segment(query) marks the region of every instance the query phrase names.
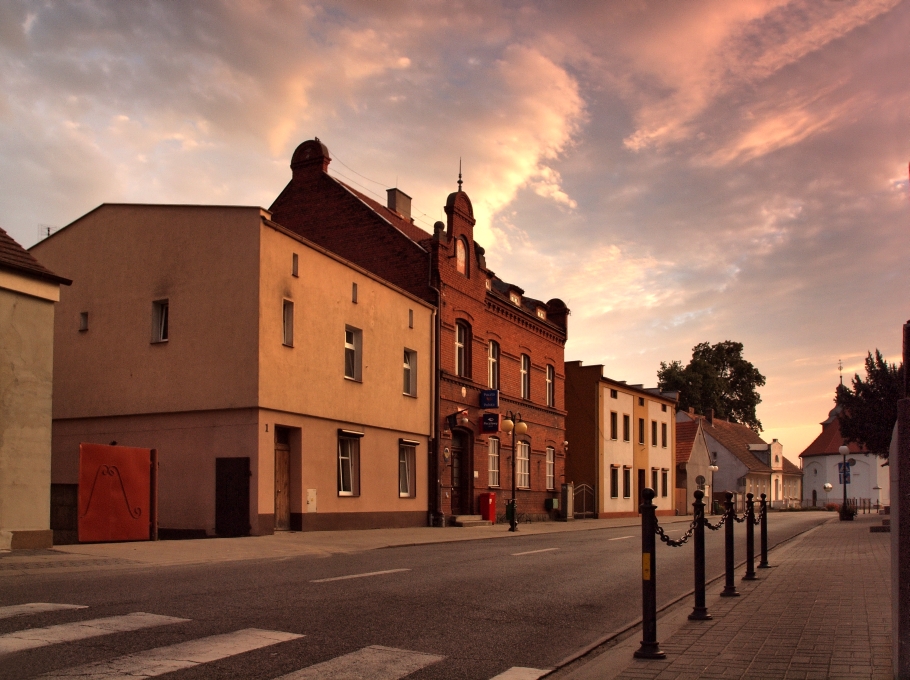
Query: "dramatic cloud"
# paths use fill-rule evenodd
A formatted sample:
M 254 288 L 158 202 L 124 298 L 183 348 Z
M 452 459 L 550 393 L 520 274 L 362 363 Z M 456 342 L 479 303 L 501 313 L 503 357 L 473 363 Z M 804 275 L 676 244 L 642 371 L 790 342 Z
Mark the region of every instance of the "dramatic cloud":
M 384 201 L 385 189 L 396 185 L 413 197 L 418 224 L 430 231 L 457 177 L 459 162 L 478 217 L 477 236 L 496 272 L 538 298 L 562 297 L 573 310 L 567 358 L 601 364 L 616 378 L 653 384 L 660 360 L 685 359 L 698 341 L 742 340 L 748 357 L 768 378 L 758 416 L 794 460 L 830 409 L 839 358 L 850 376 L 876 346 L 896 359 L 900 324 L 909 317 L 907 256 L 910 87 L 900 66 L 910 57 L 910 0 L 706 0 L 626 3 L 368 2 L 101 2 L 10 2 L 0 5 L 0 188 L 4 228 L 25 245 L 105 201 L 269 204 L 290 177 L 289 159 L 298 142 L 319 135 L 334 156 L 329 172 Z

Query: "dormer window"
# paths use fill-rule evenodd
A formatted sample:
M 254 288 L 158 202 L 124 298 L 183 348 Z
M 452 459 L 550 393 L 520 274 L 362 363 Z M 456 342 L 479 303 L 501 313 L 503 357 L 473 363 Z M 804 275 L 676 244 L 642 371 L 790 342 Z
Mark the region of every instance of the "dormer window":
M 537 317 L 541 319 L 546 320 L 546 313 L 544 309 L 542 308 L 537 308 L 536 311 Z
M 465 242 L 463 238 L 458 238 L 455 247 L 456 267 L 457 271 L 461 274 L 468 276 L 467 259 L 467 250 Z
M 509 296 L 510 300 L 513 304 L 521 306 L 520 305 L 521 301 L 520 297 L 517 293 L 513 292 L 510 292 Z

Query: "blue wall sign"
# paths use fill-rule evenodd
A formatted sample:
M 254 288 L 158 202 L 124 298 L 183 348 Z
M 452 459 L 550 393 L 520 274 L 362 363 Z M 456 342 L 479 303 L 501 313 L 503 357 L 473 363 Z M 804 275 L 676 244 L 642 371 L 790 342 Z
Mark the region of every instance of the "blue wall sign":
M 490 432 L 494 433 L 499 432 L 499 428 L 500 414 L 496 413 L 484 413 L 482 416 L 482 432 Z
M 482 390 L 480 393 L 480 408 L 485 409 L 490 409 L 499 408 L 499 390 L 494 389 L 490 390 Z

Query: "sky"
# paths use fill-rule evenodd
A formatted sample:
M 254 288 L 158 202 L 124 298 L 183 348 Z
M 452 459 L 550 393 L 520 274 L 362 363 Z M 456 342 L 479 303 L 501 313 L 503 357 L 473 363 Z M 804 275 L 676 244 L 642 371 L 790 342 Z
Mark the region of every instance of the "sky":
M 631 0 L 587 3 L 466 1 L 212 2 L 10 2 L 0 3 L 0 226 L 26 247 L 104 202 L 270 205 L 290 178 L 289 159 L 298 143 L 319 136 L 333 156 L 330 174 L 384 201 L 386 188 L 396 186 L 412 197 L 417 223 L 431 232 L 461 167 L 489 267 L 536 299 L 562 298 L 571 309 L 566 359 L 602 365 L 608 377 L 654 387 L 660 361 L 688 360 L 697 342 L 742 341 L 745 355 L 767 378 L 758 412 L 766 440 L 778 437 L 791 461 L 817 436 L 831 406 L 842 360 L 845 380 L 862 371 L 865 354 L 877 348 L 891 361 L 900 360 L 901 326 L 910 316 L 908 161 L 910 157 L 910 0 Z

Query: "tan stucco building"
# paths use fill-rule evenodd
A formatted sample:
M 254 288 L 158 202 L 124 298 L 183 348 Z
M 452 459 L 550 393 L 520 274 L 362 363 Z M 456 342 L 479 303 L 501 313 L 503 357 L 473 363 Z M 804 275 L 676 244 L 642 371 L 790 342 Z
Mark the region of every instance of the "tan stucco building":
M 56 275 L 42 265 L 4 231 L 0 228 L 0 550 L 23 548 L 46 548 L 52 545 L 50 522 L 51 416 L 53 368 L 54 307 L 60 296 L 60 284 L 68 285 L 70 281 Z
M 657 514 L 673 514 L 675 509 L 675 419 L 676 393 L 665 393 L 605 377 L 602 365 L 583 366 L 581 361 L 566 362 L 566 425 L 569 448 L 566 464 L 566 479 L 576 485 L 585 484 L 593 488 L 597 517 L 637 516 L 642 488 L 649 487 L 656 491 Z
M 426 525 L 427 521 L 427 439 L 431 430 L 433 310 L 430 305 L 272 222 L 268 211 L 258 207 L 177 206 L 104 204 L 32 248 L 33 253 L 77 282 L 61 297 L 55 328 L 55 375 L 52 475 L 56 496 L 74 503 L 80 441 L 157 448 L 159 460 L 159 523 L 162 535 L 268 534 L 277 529 L 306 530 Z

